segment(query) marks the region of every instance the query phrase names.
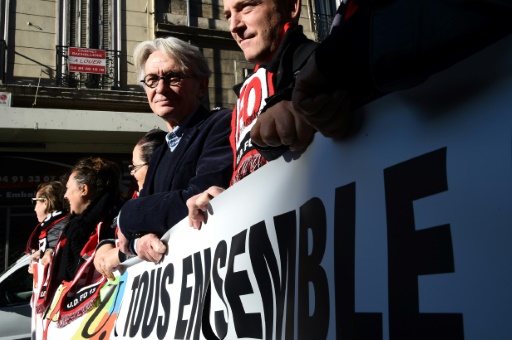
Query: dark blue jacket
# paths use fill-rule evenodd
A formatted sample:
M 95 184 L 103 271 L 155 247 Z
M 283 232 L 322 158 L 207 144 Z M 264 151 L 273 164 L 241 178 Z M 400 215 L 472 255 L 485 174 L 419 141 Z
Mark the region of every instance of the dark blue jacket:
M 356 107 L 391 92 L 409 88 L 420 84 L 432 75 L 449 67 L 506 36 L 512 33 L 512 2 L 508 0 L 350 0 L 360 6 L 354 14 L 334 28 L 331 33 L 318 47 L 315 57 L 317 66 L 327 79 L 326 89 L 341 88 L 348 90 Z M 344 10 L 344 3 L 337 9 L 341 14 Z
M 153 233 L 161 236 L 177 223 L 187 216 L 188 212 L 186 202 L 188 198 L 204 191 L 214 185 L 227 188 L 233 171 L 233 155 L 229 141 L 231 117 L 232 111 L 227 109 L 210 112 L 201 106 L 184 126 L 179 126 L 183 134 L 177 147 L 171 153 L 166 142 L 156 150 L 151 158 L 143 188 L 139 197 L 128 201 L 123 207 L 120 214 L 119 225 L 123 234 L 130 240 L 148 233 Z M 155 177 L 163 178 L 163 182 L 156 186 Z M 159 165 L 164 163 L 169 165 L 164 168 Z

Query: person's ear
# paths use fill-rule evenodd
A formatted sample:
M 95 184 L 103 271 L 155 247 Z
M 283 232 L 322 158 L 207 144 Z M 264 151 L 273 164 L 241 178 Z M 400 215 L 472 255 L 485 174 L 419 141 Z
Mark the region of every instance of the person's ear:
M 82 186 L 81 184 L 80 190 L 81 196 L 86 197 L 89 193 L 88 185 L 87 184 L 83 184 Z
M 301 9 L 301 0 L 288 0 L 289 2 L 289 11 L 290 17 L 292 22 L 298 23 L 299 21 Z
M 200 78 L 199 81 L 198 97 L 199 99 L 203 98 L 208 91 L 208 87 L 209 79 L 206 77 L 202 78 Z

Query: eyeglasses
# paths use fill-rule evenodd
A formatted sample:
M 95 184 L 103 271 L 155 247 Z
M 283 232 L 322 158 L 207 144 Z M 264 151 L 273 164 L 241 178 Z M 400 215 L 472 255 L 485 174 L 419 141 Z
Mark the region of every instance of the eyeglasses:
M 132 175 L 136 172 L 141 168 L 144 166 L 145 166 L 149 163 L 141 163 L 143 164 L 133 165 L 128 165 L 129 171 L 130 169 L 130 174 Z
M 39 198 L 35 197 L 37 198 L 31 198 L 31 200 L 34 207 L 37 203 L 37 201 L 41 201 L 42 202 L 46 200 L 46 198 Z
M 147 74 L 144 79 L 140 81 L 150 88 L 156 88 L 160 80 L 163 79 L 165 83 L 169 86 L 179 86 L 184 78 L 192 78 L 196 77 L 192 75 L 190 76 L 180 73 L 173 72 L 171 71 L 162 76 L 159 76 L 155 74 Z

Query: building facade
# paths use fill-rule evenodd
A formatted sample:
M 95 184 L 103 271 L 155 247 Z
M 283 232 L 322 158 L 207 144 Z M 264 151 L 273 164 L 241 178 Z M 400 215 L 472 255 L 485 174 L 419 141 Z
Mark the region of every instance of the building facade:
M 0 268 L 13 260 L 7 258 L 19 255 L 21 245 L 37 222 L 29 202 L 39 183 L 57 178 L 80 157 L 97 155 L 117 161 L 123 168 L 123 181 L 128 188 L 132 182 L 126 167 L 131 161 L 131 151 L 135 143 L 145 132 L 154 127 L 165 129 L 165 125 L 151 113 L 145 94 L 135 75 L 131 54 L 139 42 L 159 37 L 174 36 L 200 47 L 209 62 L 212 73 L 209 85 L 209 95 L 204 104 L 210 107 L 232 107 L 237 99 L 231 87 L 243 79 L 253 66 L 246 61 L 230 34 L 227 21 L 223 17 L 223 3 L 219 0 L 0 0 Z M 336 1 L 308 0 L 302 3 L 300 22 L 309 38 L 320 40 L 324 37 L 337 5 Z M 94 69 L 74 64 L 76 53 L 99 58 L 98 67 Z

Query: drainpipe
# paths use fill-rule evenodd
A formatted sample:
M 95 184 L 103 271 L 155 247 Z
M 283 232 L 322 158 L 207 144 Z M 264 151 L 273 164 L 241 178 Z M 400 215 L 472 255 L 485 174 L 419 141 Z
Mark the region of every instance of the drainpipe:
M 55 14 L 56 21 L 55 26 L 55 31 L 56 39 L 55 37 L 56 45 L 58 46 L 62 46 L 62 35 L 64 34 L 63 29 L 64 31 L 63 22 L 64 24 L 63 17 L 63 0 L 57 0 L 56 5 L 56 16 Z M 55 77 L 57 78 L 59 74 L 62 74 L 59 68 L 59 63 L 62 58 L 58 53 L 57 47 L 55 53 L 56 51 Z M 35 105 L 35 101 L 33 105 Z
M 67 45 L 66 41 L 67 37 L 67 0 L 60 0 L 57 2 L 56 27 L 56 41 L 58 46 L 61 46 L 60 55 L 57 56 L 59 62 L 55 65 L 57 74 L 63 75 L 65 70 L 65 61 L 63 57 L 64 50 L 63 46 Z M 60 63 L 61 67 L 58 69 Z
M 117 36 L 115 37 L 117 40 L 116 52 L 117 56 L 117 85 L 120 86 L 121 84 L 121 62 L 120 58 L 121 44 L 121 1 L 117 0 L 116 18 Z
M 61 54 L 60 58 L 61 64 L 61 75 L 64 76 L 67 68 L 67 59 L 63 56 L 68 54 L 68 50 L 64 50 L 64 46 L 68 46 L 70 42 L 68 23 L 70 22 L 70 16 L 74 16 L 76 13 L 70 13 L 69 8 L 69 0 L 63 0 L 62 21 L 62 26 L 63 30 L 61 44 L 62 48 L 61 49 Z M 79 23 L 76 24 L 79 25 Z
M 188 0 L 186 1 L 187 9 L 187 25 L 189 28 L 191 24 L 190 21 L 191 23 L 190 11 L 191 13 L 190 8 L 190 0 Z
M 7 72 L 8 59 L 9 39 L 9 20 L 10 4 L 11 0 L 6 0 L 5 4 L 4 23 L 4 31 L 5 51 L 5 55 L 1 57 L 5 58 L 4 59 L 4 71 L 3 69 L 4 76 Z

